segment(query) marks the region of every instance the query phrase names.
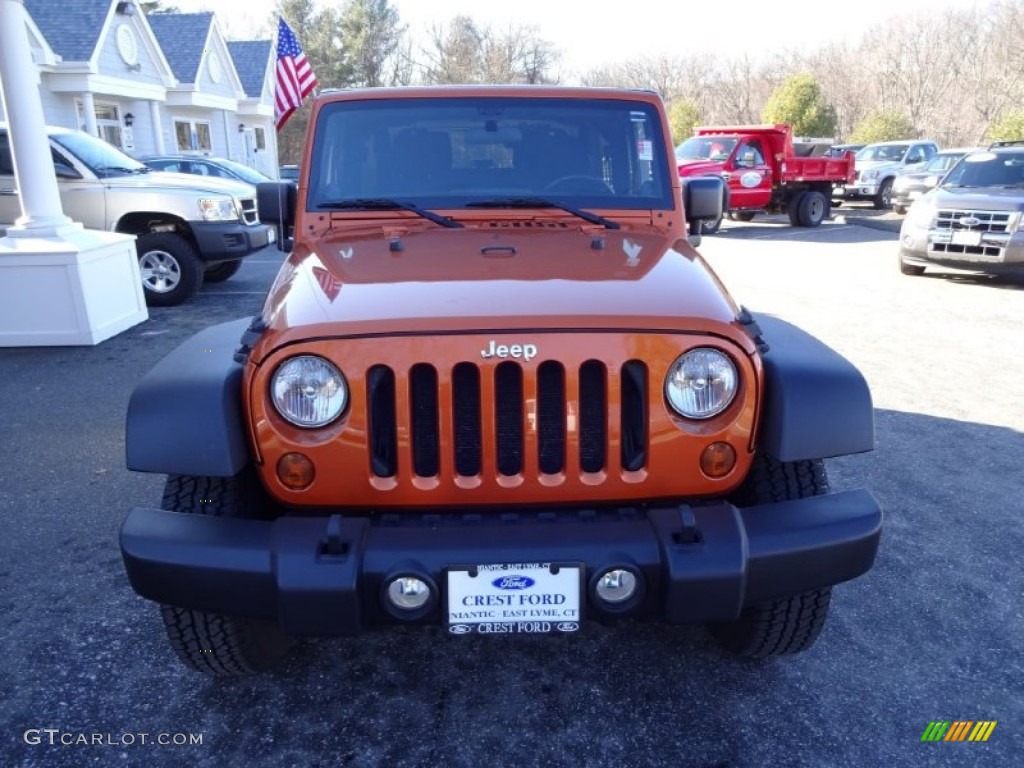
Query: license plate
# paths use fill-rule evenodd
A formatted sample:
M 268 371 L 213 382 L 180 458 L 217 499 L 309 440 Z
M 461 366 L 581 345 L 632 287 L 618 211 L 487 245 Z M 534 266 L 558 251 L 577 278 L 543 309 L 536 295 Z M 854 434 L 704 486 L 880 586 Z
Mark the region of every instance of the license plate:
M 450 634 L 509 634 L 566 633 L 579 631 L 581 624 L 581 600 L 583 569 L 581 564 L 561 564 L 534 563 L 530 564 L 495 564 L 452 567 L 447 570 L 447 627 Z
M 952 244 L 967 246 L 978 246 L 981 242 L 981 233 L 970 231 L 954 231 L 951 238 Z

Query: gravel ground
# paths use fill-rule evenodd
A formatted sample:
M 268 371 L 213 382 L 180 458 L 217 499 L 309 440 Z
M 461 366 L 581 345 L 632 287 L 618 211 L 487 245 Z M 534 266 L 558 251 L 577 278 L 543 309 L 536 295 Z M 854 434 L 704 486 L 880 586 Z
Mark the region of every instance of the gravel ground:
M 1024 284 L 958 275 L 911 278 L 897 274 L 894 233 L 832 221 L 815 230 L 794 229 L 770 219 L 727 225 L 701 249 L 741 303 L 801 324 L 853 360 L 870 379 L 877 409 L 877 451 L 828 462 L 834 488 L 869 487 L 888 515 L 878 562 L 869 575 L 836 589 L 830 621 L 816 647 L 800 656 L 756 664 L 719 655 L 702 629 L 641 626 L 593 627 L 577 637 L 448 638 L 435 628 L 306 643 L 280 672 L 260 678 L 215 682 L 181 668 L 168 649 L 156 610 L 128 588 L 117 546 L 117 529 L 130 505 L 158 505 L 162 478 L 129 473 L 123 467 L 123 424 L 128 396 L 139 377 L 169 350 L 202 326 L 256 312 L 280 257 L 272 251 L 250 260 L 236 277 L 181 308 L 153 311 L 151 321 L 95 348 L 0 350 L 0 645 L 0 766 L 481 766 L 651 766 L 739 768 L 750 766 L 1010 766 L 1024 744 L 1024 625 L 1020 553 L 1024 548 L 1020 469 L 1024 462 L 1024 370 L 1019 333 Z M 929 720 L 999 720 L 985 744 L 919 743 Z M 115 744 L 78 745 L 25 742 L 28 729 L 59 729 L 66 739 L 98 734 Z M 200 745 L 157 746 L 161 734 L 199 735 Z

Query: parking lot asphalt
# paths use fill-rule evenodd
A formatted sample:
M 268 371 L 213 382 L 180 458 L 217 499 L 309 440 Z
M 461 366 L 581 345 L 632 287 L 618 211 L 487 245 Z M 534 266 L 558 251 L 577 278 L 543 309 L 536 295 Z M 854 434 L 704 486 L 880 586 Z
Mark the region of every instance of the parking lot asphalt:
M 162 477 L 129 473 L 124 467 L 124 414 L 133 385 L 162 356 L 202 326 L 256 313 L 282 256 L 272 250 L 254 256 L 228 283 L 208 286 L 186 306 L 152 311 L 149 321 L 95 348 L 0 349 L 0 766 L 652 766 L 736 768 L 751 766 L 1011 766 L 1024 746 L 1024 574 L 1024 511 L 1020 480 L 1024 457 L 1024 374 L 1019 333 L 1024 282 L 945 274 L 911 278 L 897 273 L 894 233 L 834 220 L 815 230 L 795 229 L 769 217 L 746 224 L 729 222 L 700 249 L 742 304 L 795 321 L 861 366 L 871 384 L 876 406 L 876 451 L 827 462 L 833 488 L 869 487 L 882 503 L 887 517 L 877 564 L 868 575 L 836 589 L 830 620 L 816 646 L 804 655 L 762 662 L 736 661 L 717 652 L 702 628 L 641 625 L 593 626 L 573 637 L 448 637 L 438 629 L 376 633 L 353 639 L 304 642 L 283 670 L 262 677 L 214 682 L 182 668 L 169 650 L 156 608 L 133 594 L 126 581 L 117 546 L 117 530 L 130 505 L 159 505 Z M 932 720 L 998 720 L 987 743 L 921 743 L 922 732 Z M 159 734 L 200 735 L 202 744 L 155 746 Z M 61 736 L 100 735 L 107 743 L 61 745 Z

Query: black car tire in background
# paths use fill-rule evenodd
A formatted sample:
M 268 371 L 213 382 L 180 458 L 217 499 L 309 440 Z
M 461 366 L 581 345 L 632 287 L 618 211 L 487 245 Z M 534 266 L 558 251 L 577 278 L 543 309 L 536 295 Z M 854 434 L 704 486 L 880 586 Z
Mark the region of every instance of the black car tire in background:
M 204 275 L 204 282 L 216 283 L 225 281 L 237 273 L 241 266 L 242 259 L 230 260 L 206 268 Z
M 139 236 L 136 241 L 136 247 L 146 302 L 150 306 L 174 306 L 182 303 L 195 294 L 202 285 L 204 274 L 201 262 L 192 244 L 180 235 L 167 232 L 157 232 Z
M 891 208 L 891 195 L 893 183 L 893 178 L 888 178 L 883 180 L 876 195 L 872 201 L 874 209 L 879 210 L 885 210 Z

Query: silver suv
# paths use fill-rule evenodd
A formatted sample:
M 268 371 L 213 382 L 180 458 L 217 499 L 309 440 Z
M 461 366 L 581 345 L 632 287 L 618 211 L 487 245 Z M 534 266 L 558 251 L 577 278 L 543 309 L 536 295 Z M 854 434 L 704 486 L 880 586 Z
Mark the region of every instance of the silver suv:
M 205 280 L 213 282 L 229 279 L 239 268 L 241 258 L 277 240 L 275 228 L 259 223 L 256 191 L 251 185 L 231 180 L 154 172 L 109 144 L 82 131 L 51 127 L 47 129 L 64 212 L 90 229 L 115 231 L 138 236 L 136 245 L 147 304 L 155 306 L 178 305 L 196 292 Z M 14 223 L 21 213 L 6 124 L 0 122 L 0 230 Z
M 856 177 L 852 184 L 835 186 L 832 197 L 844 199 L 871 200 L 875 209 L 887 209 L 891 207 L 893 182 L 898 173 L 909 167 L 925 163 L 937 154 L 939 148 L 935 142 L 926 140 L 903 140 L 869 144 L 856 153 Z
M 943 266 L 987 272 L 1024 274 L 1024 142 L 1005 142 L 967 155 L 952 168 L 937 187 L 920 198 L 911 206 L 900 233 L 899 264 L 902 274 L 921 275 L 927 266 Z

